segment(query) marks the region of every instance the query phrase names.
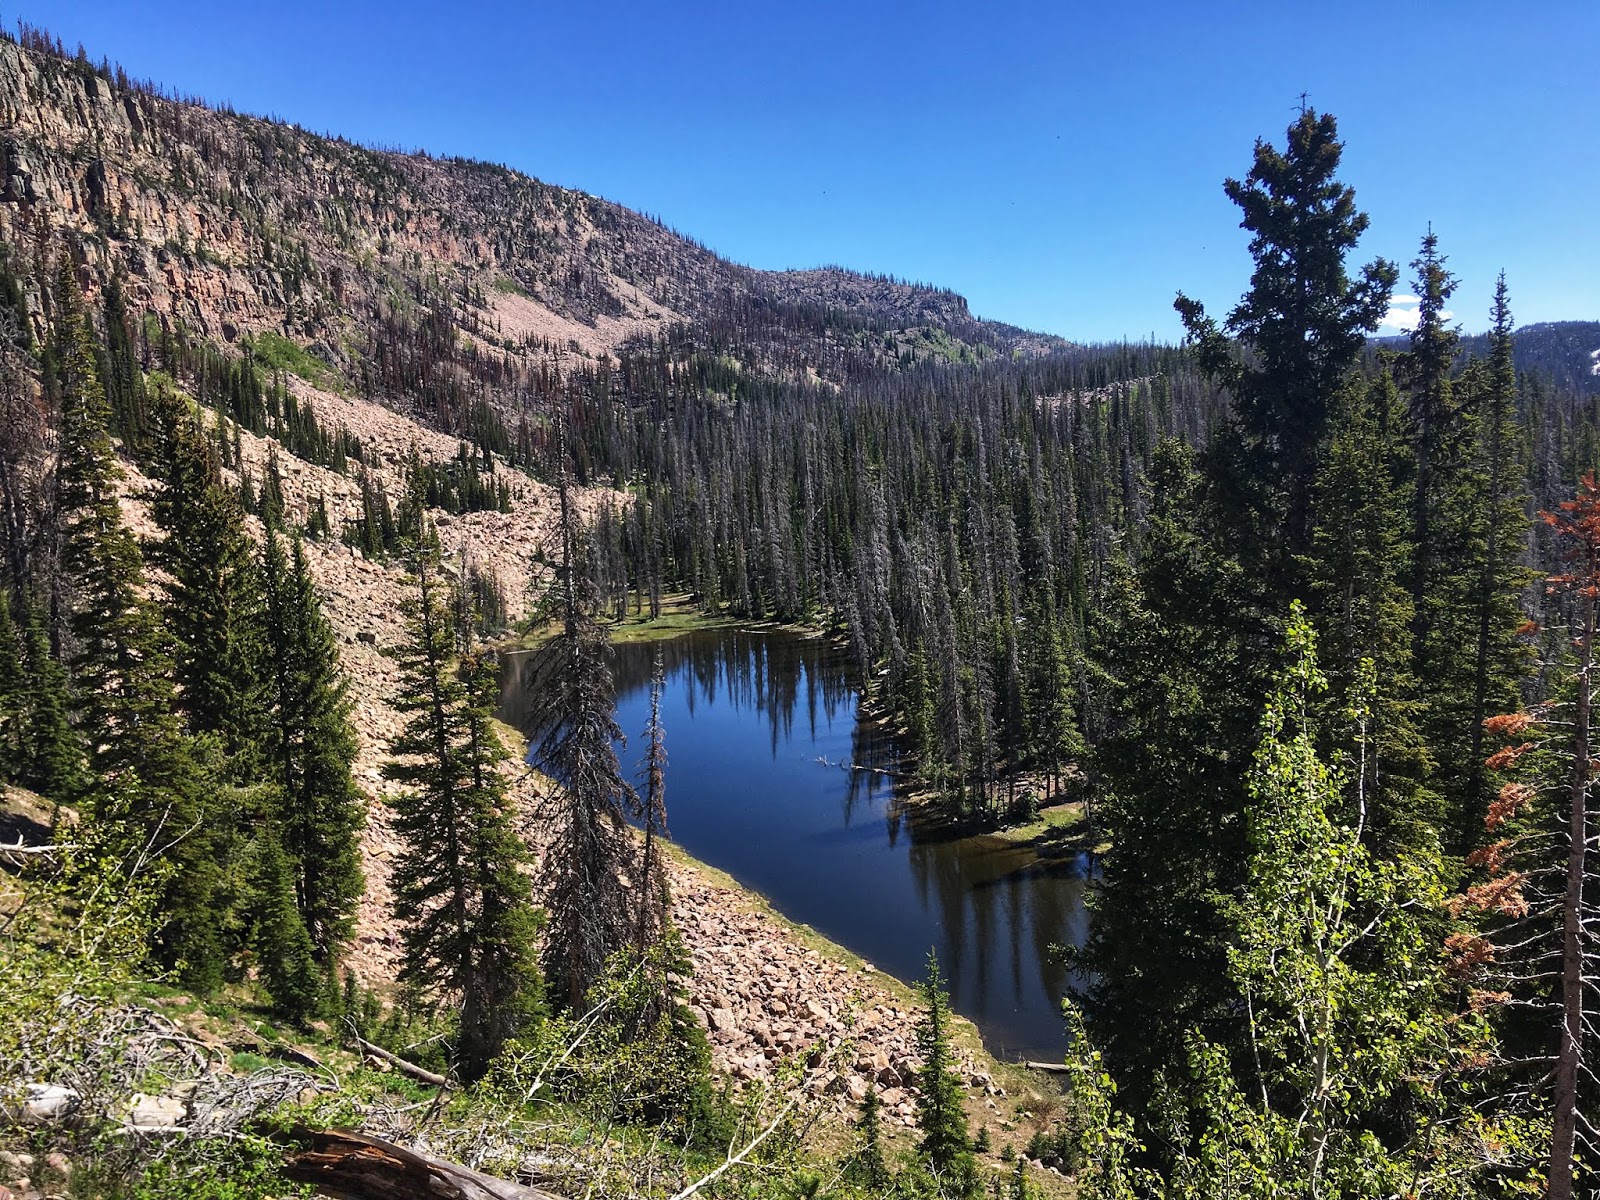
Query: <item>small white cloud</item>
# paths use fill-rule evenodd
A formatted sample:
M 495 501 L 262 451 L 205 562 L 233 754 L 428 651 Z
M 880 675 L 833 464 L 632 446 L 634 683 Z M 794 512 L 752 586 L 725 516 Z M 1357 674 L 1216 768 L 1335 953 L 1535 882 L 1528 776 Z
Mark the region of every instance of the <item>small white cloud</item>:
M 1391 298 L 1389 310 L 1380 323 L 1380 328 L 1402 332 L 1412 331 L 1417 327 L 1420 317 L 1420 298 L 1412 295 L 1396 295 Z M 1441 320 L 1448 321 L 1454 316 L 1453 312 L 1446 310 L 1441 313 Z

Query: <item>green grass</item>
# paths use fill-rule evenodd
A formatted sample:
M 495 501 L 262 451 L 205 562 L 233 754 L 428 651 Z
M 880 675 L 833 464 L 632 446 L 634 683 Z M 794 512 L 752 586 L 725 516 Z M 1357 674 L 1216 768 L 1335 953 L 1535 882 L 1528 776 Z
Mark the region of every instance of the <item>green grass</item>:
M 699 630 L 736 628 L 769 631 L 785 630 L 805 634 L 816 634 L 817 630 L 803 626 L 744 620 L 735 617 L 707 614 L 696 607 L 688 595 L 664 596 L 660 609 L 660 615 L 653 619 L 644 614 L 630 615 L 619 621 L 605 621 L 613 644 L 630 644 L 668 639 Z M 511 638 L 500 644 L 504 650 L 533 650 L 545 645 L 556 633 L 557 625 L 550 623 Z
M 338 386 L 339 377 L 331 366 L 296 343 L 276 333 L 268 331 L 254 336 L 249 343 L 256 362 L 267 370 L 288 372 L 318 387 Z
M 271 1061 L 264 1057 L 248 1051 L 238 1051 L 230 1055 L 229 1065 L 232 1070 L 242 1074 L 265 1069 L 271 1066 Z
M 531 298 L 530 294 L 515 280 L 505 276 L 500 276 L 493 282 L 493 289 L 500 294 L 515 295 L 527 298 Z
M 1081 802 L 1069 802 L 1042 809 L 1034 821 L 1001 829 L 995 832 L 995 836 L 1018 843 L 1029 843 L 1055 839 L 1083 823 L 1085 816 L 1084 807 Z

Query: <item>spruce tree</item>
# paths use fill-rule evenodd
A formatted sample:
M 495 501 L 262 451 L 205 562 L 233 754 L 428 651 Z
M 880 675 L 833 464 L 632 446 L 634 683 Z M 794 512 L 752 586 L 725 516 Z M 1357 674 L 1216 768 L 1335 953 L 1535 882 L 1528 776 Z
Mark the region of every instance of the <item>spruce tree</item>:
M 1254 705 L 1249 696 L 1263 686 L 1246 664 L 1246 653 L 1270 635 L 1266 620 L 1245 597 L 1253 585 L 1233 558 L 1218 552 L 1215 524 L 1191 449 L 1169 441 L 1156 448 L 1150 482 L 1151 503 L 1138 572 L 1114 559 L 1103 586 L 1099 659 L 1106 727 L 1094 756 L 1104 780 L 1097 825 L 1114 847 L 1103 861 L 1086 942 L 1076 956 L 1086 980 L 1081 1001 L 1098 1043 L 1135 1112 L 1151 1100 L 1157 1073 L 1182 1057 L 1185 1031 L 1194 1027 L 1229 1042 L 1238 1034 L 1236 996 L 1225 971 L 1228 927 L 1221 899 L 1239 886 L 1244 872 L 1243 787 L 1238 758 L 1253 743 Z
M 1378 845 L 1390 853 L 1412 847 L 1425 853 L 1437 850 L 1441 800 L 1428 784 L 1432 761 L 1419 730 L 1412 648 L 1412 596 L 1406 584 L 1410 560 L 1410 487 L 1402 474 L 1407 454 L 1400 398 L 1386 361 L 1371 381 L 1353 379 L 1340 391 L 1314 484 L 1315 521 L 1309 577 L 1311 609 L 1323 644 L 1331 711 L 1347 709 L 1365 673 L 1364 663 L 1372 663 L 1376 692 L 1363 700 L 1370 714 L 1366 753 L 1360 757 L 1369 822 Z
M 1545 664 L 1550 696 L 1543 704 L 1489 718 L 1487 732 L 1503 743 L 1486 761 L 1487 768 L 1507 776 L 1484 820 L 1486 840 L 1466 861 L 1485 875 L 1456 900 L 1458 909 L 1480 913 L 1480 931 L 1455 939 L 1455 968 L 1472 982 L 1480 1006 L 1503 1007 L 1501 1021 L 1513 1043 L 1501 1068 L 1501 1092 L 1508 1102 L 1528 1104 L 1547 1124 L 1546 1196 L 1563 1200 L 1590 1194 L 1586 1157 L 1593 1148 L 1591 1116 L 1600 1100 L 1600 1000 L 1594 993 L 1600 973 L 1600 874 L 1595 870 L 1594 729 L 1597 630 L 1600 622 L 1600 486 L 1590 471 L 1581 478 L 1576 495 L 1540 515 L 1555 539 L 1558 570 L 1547 578 L 1554 620 L 1561 623 L 1557 660 Z
M 891 1178 L 882 1143 L 881 1104 L 877 1088 L 869 1083 L 855 1128 L 861 1142 L 849 1165 L 850 1177 L 871 1195 L 881 1194 L 887 1190 Z
M 175 676 L 190 731 L 219 735 L 236 782 L 251 782 L 262 764 L 265 739 L 265 597 L 254 551 L 244 524 L 244 513 L 235 495 L 225 486 L 211 446 L 185 400 L 170 388 L 161 388 L 152 399 L 153 478 L 158 482 L 151 511 L 164 535 L 152 554 L 167 576 L 166 616 L 175 637 Z
M 8 590 L 0 585 L 0 781 L 19 779 L 25 770 L 27 698 L 23 672 L 24 655 L 22 641 L 12 618 Z
M 70 803 L 85 792 L 86 780 L 83 741 L 70 723 L 71 702 L 66 671 L 52 654 L 48 632 L 37 608 L 30 603 L 25 607 L 22 645 L 25 683 L 24 720 L 21 735 L 19 779 L 22 783 L 58 804 Z
M 1527 675 L 1531 655 L 1519 635 L 1525 615 L 1520 602 L 1533 574 L 1523 565 L 1529 531 L 1524 434 L 1519 420 L 1512 320 L 1504 272 L 1498 277 L 1494 300 L 1489 357 L 1479 378 L 1477 392 L 1480 476 L 1483 484 L 1481 554 L 1474 605 L 1475 615 L 1472 706 L 1468 720 L 1472 740 L 1468 751 L 1471 770 L 1461 823 L 1476 834 L 1491 800 L 1483 766 L 1484 721 L 1494 713 L 1514 710 L 1520 700 L 1518 683 Z
M 300 914 L 295 893 L 296 873 L 275 832 L 270 826 L 259 831 L 255 840 L 252 878 L 253 898 L 252 942 L 263 984 L 275 1010 L 292 1020 L 303 1022 L 322 1013 L 329 989 L 329 976 L 317 963 L 312 941 Z
M 1196 348 L 1202 368 L 1232 394 L 1235 415 L 1211 453 L 1211 470 L 1234 513 L 1239 547 L 1259 558 L 1269 594 L 1285 601 L 1293 589 L 1294 555 L 1304 553 L 1310 534 L 1310 492 L 1319 446 L 1333 399 L 1385 313 L 1397 274 L 1393 263 L 1376 258 L 1351 279 L 1344 262 L 1370 223 L 1356 208 L 1353 190 L 1335 177 L 1343 154 L 1334 117 L 1308 109 L 1289 127 L 1285 149 L 1257 140 L 1251 172 L 1243 180 L 1227 179 L 1223 189 L 1241 210 L 1255 266 L 1248 289 L 1220 327 L 1198 302 L 1180 294 L 1175 305 Z M 1230 337 L 1250 353 L 1239 357 Z
M 431 555 L 422 551 L 414 560 L 415 597 L 407 602 L 409 641 L 398 652 L 403 687 L 396 706 L 407 718 L 384 774 L 403 786 L 392 802 L 396 830 L 405 844 L 393 876 L 396 919 L 402 923 L 405 954 L 400 979 L 422 995 L 451 1002 L 459 1011 L 454 1067 L 469 1082 L 482 1076 L 502 1045 L 536 1014 L 540 997 L 535 944 L 537 922 L 522 869 L 529 857 L 512 826 L 497 765 L 503 753 L 492 727 L 493 674 L 486 660 L 470 655 L 457 670 L 450 601 Z
M 1430 229 L 1414 262 L 1419 321 L 1411 336 L 1411 348 L 1400 364 L 1407 390 L 1414 467 L 1411 584 L 1413 595 L 1413 652 L 1421 708 L 1419 722 L 1435 758 L 1435 787 L 1453 800 L 1452 840 L 1459 844 L 1465 835 L 1463 813 L 1482 806 L 1466 794 L 1479 772 L 1470 757 L 1478 738 L 1471 728 L 1475 688 L 1473 675 L 1483 531 L 1483 482 L 1474 462 L 1476 416 L 1453 371 L 1460 338 L 1444 307 L 1457 285 Z
M 131 331 L 121 271 L 113 273 L 105 288 L 104 307 L 105 328 L 104 379 L 110 416 L 109 423 L 111 432 L 122 440 L 126 451 L 141 461 L 149 448 L 150 416 L 147 406 L 144 373 L 139 364 Z
M 347 682 L 340 666 L 336 637 L 322 609 L 303 544 L 296 538 L 286 560 L 281 533 L 269 526 L 262 551 L 261 570 L 265 599 L 267 660 L 270 664 L 267 751 L 268 770 L 281 795 L 274 821 L 293 877 L 297 906 L 320 963 L 330 966 L 351 931 L 355 907 L 364 889 L 357 842 L 365 817 L 362 799 L 351 772 L 357 749 Z
M 641 799 L 639 817 L 645 827 L 639 876 L 643 893 L 639 907 L 637 950 L 642 959 L 653 937 L 658 934 L 667 919 L 667 878 L 656 858 L 655 839 L 666 831 L 665 784 L 666 752 L 660 709 L 665 680 L 663 656 L 658 648 L 653 661 L 650 690 L 650 715 L 646 733 L 647 749 L 643 764 L 647 791 Z
M 576 1011 L 603 976 L 611 956 L 636 942 L 640 888 L 626 886 L 634 860 L 625 816 L 637 800 L 621 773 L 615 747 L 623 736 L 617 724 L 607 634 L 594 618 L 595 592 L 564 458 L 558 479 L 560 550 L 545 610 L 559 622 L 558 631 L 536 660 L 535 703 L 527 724 L 535 764 L 554 784 L 540 804 L 540 814 L 551 832 L 541 882 L 548 924 L 544 955 L 545 971 L 560 1001 Z
M 936 953 L 930 950 L 926 973 L 917 990 L 924 1009 L 916 1030 L 917 1049 L 923 1063 L 918 1073 L 917 1119 L 922 1135 L 918 1149 L 935 1182 L 939 1195 L 950 1200 L 978 1195 L 977 1165 L 971 1149 L 966 1116 L 962 1104 L 962 1084 L 956 1069 L 950 1029 L 951 1011 Z
M 236 826 L 225 794 L 180 728 L 170 638 L 147 594 L 143 561 L 136 541 L 123 524 L 115 484 L 120 475 L 107 429 L 108 410 L 96 363 L 96 344 L 69 261 L 63 261 L 59 277 L 53 361 L 60 408 L 57 494 L 62 526 L 61 566 L 71 593 L 71 625 L 77 648 L 72 671 L 97 779 L 91 800 L 94 816 L 117 831 L 129 861 L 160 850 L 173 863 L 162 907 L 168 919 L 160 935 L 162 958 L 171 965 L 181 964 L 188 983 L 203 991 L 219 985 L 227 951 L 222 930 L 232 921 L 221 890 Z

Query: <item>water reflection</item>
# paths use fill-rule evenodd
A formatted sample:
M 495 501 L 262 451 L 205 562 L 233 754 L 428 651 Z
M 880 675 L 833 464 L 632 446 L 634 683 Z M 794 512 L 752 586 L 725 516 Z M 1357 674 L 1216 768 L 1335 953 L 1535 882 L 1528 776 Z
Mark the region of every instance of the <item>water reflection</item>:
M 620 646 L 614 652 L 619 724 L 636 743 L 644 730 L 652 656 L 659 648 L 667 671 L 663 710 L 669 760 L 667 802 L 671 834 L 692 853 L 764 894 L 790 918 L 807 923 L 904 980 L 918 978 L 929 946 L 937 947 L 958 1010 L 976 1021 L 995 1052 L 1059 1057 L 1058 1002 L 1070 978 L 1051 946 L 1082 941 L 1085 865 L 1077 855 L 1048 860 L 996 838 L 951 836 L 907 811 L 894 795 L 892 742 L 880 729 L 857 720 L 858 694 L 844 655 L 820 639 L 739 631 L 706 631 L 651 645 Z M 501 716 L 517 725 L 526 714 L 530 666 L 525 656 L 507 663 Z M 621 755 L 626 765 L 638 757 L 637 746 Z

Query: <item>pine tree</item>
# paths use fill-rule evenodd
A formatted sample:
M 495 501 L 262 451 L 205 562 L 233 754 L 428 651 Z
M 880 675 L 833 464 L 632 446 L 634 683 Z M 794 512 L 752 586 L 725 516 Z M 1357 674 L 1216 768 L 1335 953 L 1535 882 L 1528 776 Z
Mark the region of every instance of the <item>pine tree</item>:
M 1435 759 L 1435 786 L 1453 802 L 1450 842 L 1459 846 L 1470 823 L 1463 814 L 1482 810 L 1481 798 L 1468 796 L 1472 780 L 1481 774 L 1470 756 L 1479 739 L 1472 728 L 1476 685 L 1474 675 L 1484 522 L 1484 481 L 1474 460 L 1476 416 L 1453 372 L 1460 339 L 1444 307 L 1457 286 L 1430 230 L 1413 265 L 1420 304 L 1409 353 L 1400 361 L 1407 390 L 1414 466 L 1411 586 L 1413 594 L 1413 653 L 1421 707 L 1419 723 Z
M 108 409 L 97 368 L 95 342 L 69 261 L 63 261 L 59 279 L 53 362 L 60 409 L 57 497 L 62 523 L 61 567 L 71 593 L 71 624 L 77 647 L 72 670 L 97 779 L 92 801 L 93 815 L 120 832 L 124 851 L 149 853 L 164 847 L 173 866 L 163 906 L 168 919 L 160 935 L 162 956 L 169 964 L 182 964 L 189 985 L 205 991 L 220 984 L 226 950 L 222 930 L 231 921 L 220 891 L 235 827 L 225 799 L 179 724 L 169 637 L 146 593 L 143 561 L 137 543 L 122 523 L 115 483 L 120 474 L 107 430 Z
M 143 373 L 138 361 L 130 329 L 121 271 L 113 273 L 106 286 L 104 302 L 106 339 L 104 358 L 104 381 L 108 402 L 110 431 L 122 440 L 128 453 L 141 461 L 147 449 L 150 432 Z
M 1410 545 L 1409 487 L 1400 477 L 1406 453 L 1399 396 L 1386 362 L 1371 381 L 1352 379 L 1342 391 L 1333 414 L 1314 487 L 1315 517 L 1310 574 L 1311 599 L 1329 681 L 1329 708 L 1347 708 L 1369 660 L 1374 666 L 1376 693 L 1364 699 L 1371 711 L 1367 753 L 1361 758 L 1369 821 L 1378 845 L 1390 853 L 1409 847 L 1428 852 L 1437 850 L 1441 800 L 1427 784 L 1432 762 L 1417 726 L 1416 682 L 1412 670 L 1412 597 L 1407 585 Z
M 962 1084 L 955 1067 L 950 1028 L 951 1012 L 936 954 L 930 950 L 925 977 L 917 987 L 924 1010 L 916 1029 L 917 1049 L 923 1063 L 918 1073 L 918 1125 L 923 1134 L 918 1149 L 937 1185 L 939 1196 L 948 1198 L 967 1197 L 978 1195 L 976 1162 L 971 1149 L 967 1123 L 962 1103 Z
M 262 829 L 255 841 L 253 924 L 253 947 L 260 966 L 262 981 L 275 1009 L 291 1020 L 303 1022 L 321 1013 L 327 997 L 329 976 L 318 966 L 311 939 L 301 918 L 294 889 L 295 873 L 273 829 Z
M 270 665 L 267 761 L 281 798 L 275 824 L 294 879 L 294 892 L 301 917 L 321 964 L 330 965 L 351 931 L 355 906 L 364 890 L 357 839 L 365 818 L 362 799 L 351 772 L 357 749 L 347 683 L 340 666 L 336 637 L 323 611 L 302 542 L 295 540 L 286 562 L 280 532 L 269 526 L 262 552 L 261 569 L 265 599 L 267 652 Z
M 170 388 L 161 388 L 152 400 L 153 476 L 158 484 L 151 510 L 164 535 L 152 555 L 167 575 L 165 612 L 176 641 L 175 665 L 182 706 L 191 732 L 218 734 L 237 783 L 250 782 L 260 768 L 265 740 L 265 596 L 241 506 L 224 483 L 211 446 L 185 400 Z
M 1505 1065 L 1502 1089 L 1509 1095 L 1528 1094 L 1548 1121 L 1547 1196 L 1563 1200 L 1582 1194 L 1594 1130 L 1588 1119 L 1600 1101 L 1600 1004 L 1594 982 L 1600 975 L 1600 890 L 1595 869 L 1593 730 L 1596 632 L 1600 624 L 1600 487 L 1593 473 L 1585 473 L 1575 497 L 1540 515 L 1554 534 L 1561 569 L 1546 581 L 1566 626 L 1560 643 L 1566 661 L 1548 664 L 1552 698 L 1530 710 L 1498 715 L 1487 721 L 1488 732 L 1508 742 L 1486 760 L 1488 769 L 1508 775 L 1484 822 L 1491 840 L 1467 859 L 1486 876 L 1457 900 L 1457 907 L 1482 914 L 1483 932 L 1456 940 L 1457 968 L 1479 985 L 1472 994 L 1480 1006 L 1506 1007 L 1503 1023 L 1520 1033 L 1519 1008 L 1547 1021 L 1526 1052 Z
M 1026 1182 L 1025 1165 L 1023 1158 L 1019 1155 L 1014 1164 L 1007 1192 L 1007 1200 L 1031 1200 L 1034 1194 Z
M 861 1143 L 849 1164 L 851 1178 L 871 1195 L 883 1194 L 890 1184 L 891 1178 L 882 1144 L 881 1105 L 877 1088 L 869 1083 L 855 1128 Z
M 1258 140 L 1251 170 L 1244 180 L 1228 179 L 1223 190 L 1241 209 L 1255 267 L 1248 290 L 1220 328 L 1199 303 L 1180 294 L 1175 305 L 1196 348 L 1202 368 L 1233 394 L 1235 416 L 1211 455 L 1211 473 L 1218 479 L 1237 518 L 1238 546 L 1260 557 L 1268 593 L 1284 603 L 1293 591 L 1294 557 L 1305 552 L 1311 529 L 1310 492 L 1317 454 L 1333 399 L 1385 313 L 1397 274 L 1392 263 L 1376 258 L 1352 281 L 1344 261 L 1368 226 L 1368 217 L 1356 209 L 1354 191 L 1335 177 L 1343 153 L 1334 117 L 1307 109 L 1289 128 L 1284 151 Z M 1248 360 L 1237 357 L 1230 336 L 1250 352 Z
M 639 816 L 645 828 L 639 877 L 644 893 L 640 903 L 637 949 L 642 959 L 651 940 L 666 920 L 667 879 L 654 855 L 656 834 L 666 830 L 665 785 L 666 751 L 660 711 L 665 679 L 663 657 L 658 647 L 653 663 L 650 696 L 650 715 L 646 733 L 647 749 L 643 764 L 646 782 L 646 793 L 640 805 Z
M 1371 854 L 1362 771 L 1348 773 L 1323 761 L 1317 746 L 1327 740 L 1318 711 L 1328 684 L 1318 665 L 1315 635 L 1301 605 L 1294 604 L 1288 621 L 1286 666 L 1262 713 L 1262 733 L 1250 773 L 1248 884 L 1229 910 L 1236 931 L 1228 956 L 1250 1029 L 1245 1052 L 1234 1056 L 1196 1036 L 1190 1039 L 1190 1113 L 1162 1136 L 1179 1150 L 1168 1195 L 1202 1197 L 1258 1194 L 1240 1181 L 1270 1178 L 1274 1196 L 1463 1193 L 1474 1174 L 1490 1166 L 1482 1149 L 1504 1136 L 1480 1117 L 1464 1061 L 1483 1060 L 1490 1047 L 1482 1019 L 1447 1011 L 1441 942 L 1429 927 L 1444 898 L 1437 865 L 1415 856 L 1388 860 Z M 1360 748 L 1368 738 L 1373 673 L 1370 661 L 1353 691 L 1350 712 Z
M 37 608 L 30 604 L 24 610 L 23 661 L 27 683 L 21 739 L 21 782 L 58 804 L 70 803 L 85 792 L 86 782 L 83 742 L 70 723 L 71 702 L 66 671 L 52 654 L 48 632 Z
M 1471 768 L 1462 824 L 1475 831 L 1485 818 L 1490 797 L 1483 767 L 1484 722 L 1491 713 L 1514 710 L 1519 704 L 1518 683 L 1527 673 L 1531 656 L 1519 634 L 1525 616 L 1519 601 L 1533 574 L 1523 566 L 1529 527 L 1526 490 L 1527 470 L 1523 455 L 1523 433 L 1517 414 L 1517 378 L 1513 360 L 1512 315 L 1503 271 L 1496 285 L 1489 358 L 1478 389 L 1480 475 L 1483 481 L 1481 559 L 1474 605 L 1476 619 L 1469 757 Z
M 1244 875 L 1244 788 L 1238 761 L 1253 743 L 1254 695 L 1263 687 L 1244 656 L 1270 635 L 1246 594 L 1253 586 L 1233 559 L 1220 553 L 1192 450 L 1169 441 L 1158 447 L 1151 469 L 1151 501 L 1138 573 L 1114 559 L 1101 593 L 1103 643 L 1098 649 L 1106 727 L 1094 756 L 1104 780 L 1097 824 L 1114 847 L 1103 862 L 1086 943 L 1076 957 L 1087 979 L 1080 1002 L 1111 1069 L 1135 1113 L 1149 1104 L 1157 1074 L 1183 1056 L 1184 1031 L 1195 1028 L 1230 1044 L 1239 1036 L 1237 996 L 1226 974 L 1228 927 L 1220 898 L 1238 889 Z
M 22 672 L 23 649 L 11 612 L 8 590 L 0 586 L 0 781 L 19 779 L 25 770 L 26 728 L 26 691 Z
M 616 723 L 607 634 L 593 617 L 596 599 L 563 457 L 558 482 L 560 551 L 554 580 L 545 604 L 560 628 L 535 662 L 536 679 L 529 692 L 537 699 L 527 723 L 535 764 L 554 782 L 538 813 L 550 829 L 550 843 L 545 855 L 542 889 L 548 921 L 544 961 L 559 1000 L 576 1011 L 603 974 L 612 955 L 634 943 L 640 920 L 634 909 L 639 891 L 625 882 L 634 861 L 625 816 L 637 799 L 621 773 L 614 745 L 623 737 Z
M 481 1077 L 505 1041 L 536 1014 L 541 993 L 535 962 L 536 916 L 521 869 L 529 858 L 512 827 L 497 766 L 504 753 L 489 722 L 496 695 L 487 661 L 470 655 L 458 673 L 449 602 L 430 554 L 419 553 L 414 566 L 417 594 L 407 605 L 410 640 L 399 653 L 403 689 L 396 705 L 407 718 L 384 774 L 404 787 L 392 802 L 396 830 L 406 846 L 393 874 L 396 919 L 402 922 L 405 953 L 400 979 L 423 996 L 449 1000 L 460 1009 L 453 1066 L 468 1081 Z

